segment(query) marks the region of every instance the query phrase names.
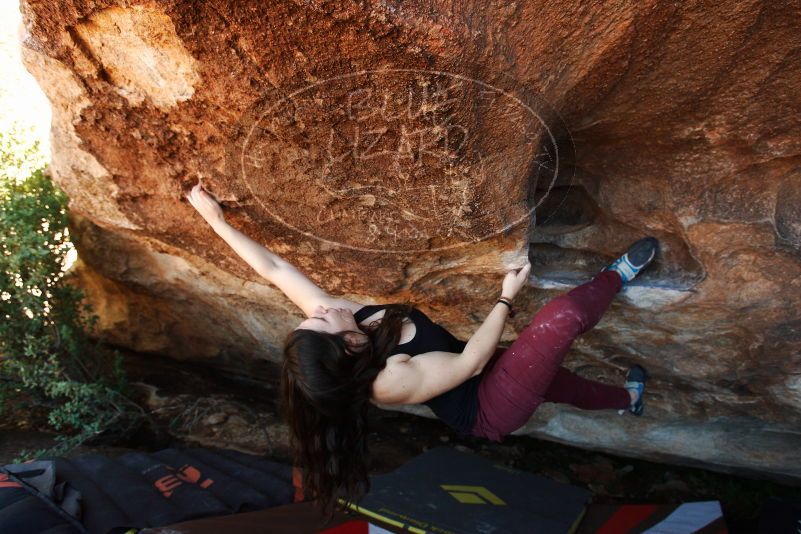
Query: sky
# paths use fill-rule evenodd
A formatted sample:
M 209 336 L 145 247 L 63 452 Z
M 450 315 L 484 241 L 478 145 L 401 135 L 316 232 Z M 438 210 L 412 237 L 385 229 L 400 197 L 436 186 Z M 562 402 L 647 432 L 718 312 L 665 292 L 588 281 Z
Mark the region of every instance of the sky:
M 49 132 L 51 116 L 50 104 L 35 80 L 23 66 L 20 54 L 20 35 L 24 34 L 18 0 L 0 0 L 0 70 L 0 131 L 7 132 L 13 123 L 26 130 L 30 129 L 32 137 L 40 140 L 42 150 L 49 155 Z
M 18 0 L 0 0 L 0 70 L 0 132 L 6 133 L 16 127 L 21 133 L 16 138 L 23 147 L 31 146 L 34 140 L 39 139 L 41 156 L 33 158 L 32 165 L 36 165 L 37 160 L 50 162 L 50 141 L 49 137 L 51 117 L 50 103 L 36 81 L 25 68 L 21 60 L 20 47 L 21 38 L 25 33 L 19 8 Z M 27 164 L 19 168 L 6 169 L 0 170 L 0 176 L 10 176 L 25 177 L 30 174 Z M 70 246 L 62 268 L 66 271 L 73 265 L 77 257 L 77 251 Z

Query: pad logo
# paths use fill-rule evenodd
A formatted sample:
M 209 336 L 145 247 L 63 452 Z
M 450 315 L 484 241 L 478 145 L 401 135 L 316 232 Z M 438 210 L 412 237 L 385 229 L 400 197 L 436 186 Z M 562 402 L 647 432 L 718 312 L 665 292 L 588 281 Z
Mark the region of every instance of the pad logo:
M 485 487 L 479 486 L 451 485 L 441 485 L 442 488 L 458 501 L 463 504 L 483 504 L 506 505 L 505 502 Z
M 0 488 L 8 487 L 9 488 L 21 488 L 22 485 L 10 479 L 8 475 L 3 473 L 4 474 L 0 474 Z
M 160 478 L 154 484 L 164 497 L 169 498 L 178 487 L 185 483 L 190 483 L 195 484 L 205 489 L 213 484 L 213 480 L 209 478 L 201 481 L 202 477 L 201 472 L 193 466 L 186 464 L 177 470 L 169 465 L 164 466 L 170 471 L 174 471 L 176 474 L 170 474 Z

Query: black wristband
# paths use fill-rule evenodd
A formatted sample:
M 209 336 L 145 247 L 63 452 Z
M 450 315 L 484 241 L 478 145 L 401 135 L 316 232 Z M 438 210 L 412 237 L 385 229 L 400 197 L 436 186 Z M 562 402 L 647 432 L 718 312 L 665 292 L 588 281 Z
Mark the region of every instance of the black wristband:
M 502 303 L 506 305 L 509 309 L 509 317 L 514 317 L 514 311 L 512 306 L 511 303 L 504 299 L 498 299 L 496 303 Z

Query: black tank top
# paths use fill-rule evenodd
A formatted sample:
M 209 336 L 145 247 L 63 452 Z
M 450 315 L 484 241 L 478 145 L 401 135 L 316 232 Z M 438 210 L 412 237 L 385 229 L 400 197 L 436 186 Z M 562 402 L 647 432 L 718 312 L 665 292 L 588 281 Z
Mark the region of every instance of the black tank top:
M 472 429 L 478 409 L 478 384 L 481 376 L 474 376 L 452 389 L 423 403 L 431 409 L 437 417 L 463 435 L 468 435 Z M 434 351 L 441 351 L 461 353 L 466 345 L 441 326 L 437 324 L 416 308 L 413 309 L 408 318 L 415 324 L 416 332 L 411 341 L 396 345 L 388 355 L 408 354 L 412 357 L 419 354 Z M 366 305 L 353 314 L 358 324 L 378 311 L 386 307 L 386 305 Z

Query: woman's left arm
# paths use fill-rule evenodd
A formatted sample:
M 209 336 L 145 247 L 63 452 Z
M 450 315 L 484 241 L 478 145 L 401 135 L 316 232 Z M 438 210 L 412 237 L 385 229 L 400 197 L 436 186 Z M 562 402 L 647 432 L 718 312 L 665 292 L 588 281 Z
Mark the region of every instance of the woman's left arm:
M 331 296 L 323 290 L 291 264 L 241 232 L 228 224 L 218 203 L 213 197 L 203 190 L 199 182 L 186 197 L 212 228 L 239 256 L 259 274 L 276 286 L 310 318 L 318 305 L 329 307 L 348 306 L 351 302 Z

